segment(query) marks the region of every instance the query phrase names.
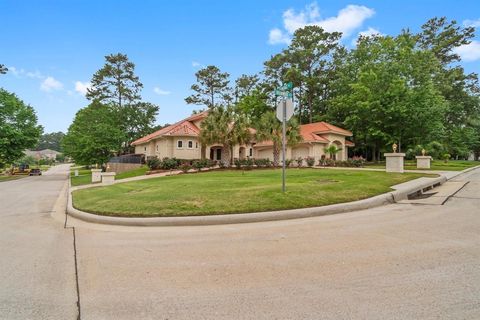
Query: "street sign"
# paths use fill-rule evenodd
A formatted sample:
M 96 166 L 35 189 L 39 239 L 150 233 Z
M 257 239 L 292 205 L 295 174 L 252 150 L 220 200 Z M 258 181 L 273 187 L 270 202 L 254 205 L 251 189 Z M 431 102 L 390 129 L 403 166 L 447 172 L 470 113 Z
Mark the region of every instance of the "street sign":
M 276 89 L 275 90 L 275 95 L 278 96 L 292 98 L 292 93 L 291 91 L 293 87 L 293 85 L 291 82 L 287 82 L 289 83 L 284 84 L 280 87 Z
M 276 112 L 276 116 L 278 120 L 282 122 L 282 192 L 285 193 L 286 189 L 286 131 L 286 123 L 293 115 L 294 111 L 293 107 L 292 92 L 293 86 L 292 81 L 284 84 L 279 88 L 275 89 L 275 95 L 278 97 L 282 97 L 283 99 L 277 103 Z
M 287 99 L 285 100 L 286 106 L 286 111 L 285 120 L 288 121 L 292 117 L 294 113 L 293 102 L 291 99 Z M 276 116 L 279 121 L 283 121 L 283 105 L 284 101 L 282 100 L 277 103 L 276 112 Z

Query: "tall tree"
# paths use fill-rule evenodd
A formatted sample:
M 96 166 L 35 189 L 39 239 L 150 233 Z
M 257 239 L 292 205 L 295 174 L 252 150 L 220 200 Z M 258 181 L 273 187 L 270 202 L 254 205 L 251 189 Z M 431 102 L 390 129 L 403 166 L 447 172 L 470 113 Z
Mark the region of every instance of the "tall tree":
M 445 101 L 435 86 L 431 76 L 439 67 L 439 63 L 431 52 L 416 48 L 416 36 L 405 32 L 397 37 L 385 37 L 381 36 L 363 37 L 357 42 L 357 48 L 351 52 L 342 71 L 345 78 L 338 84 L 347 86 L 348 90 L 334 100 L 328 117 L 336 123 L 340 120 L 344 126 L 352 130 L 357 144 L 371 149 L 374 160 L 381 149 L 390 144 L 397 143 L 400 148 L 414 144 L 427 143 L 438 139 L 443 134 L 443 124 L 442 117 L 445 111 Z
M 252 123 L 256 123 L 261 117 L 265 112 L 271 111 L 271 107 L 268 104 L 268 96 L 264 93 L 256 89 L 248 95 L 242 97 L 240 101 L 235 105 L 236 111 L 246 115 Z
M 200 138 L 203 145 L 222 144 L 222 163 L 227 167 L 229 167 L 231 163 L 231 150 L 234 145 L 239 144 L 241 145 L 249 142 L 251 138 L 251 134 L 249 128 L 249 123 L 248 118 L 243 114 L 235 113 L 232 107 L 223 107 L 219 106 L 210 110 L 208 116 L 202 121 Z
M 109 55 L 105 57 L 106 61 L 105 65 L 94 74 L 91 82 L 92 87 L 88 89 L 86 98 L 94 102 L 99 102 L 99 105 L 109 105 L 115 108 L 116 112 L 112 113 L 117 117 L 117 122 L 119 126 L 124 133 L 125 140 L 121 145 L 119 152 L 128 153 L 134 151 L 130 144 L 131 142 L 151 131 L 160 107 L 153 104 L 141 101 L 140 92 L 143 86 L 139 79 L 135 74 L 135 65 L 128 58 L 125 54 L 118 53 Z
M 239 101 L 244 97 L 250 95 L 257 85 L 259 81 L 259 79 L 258 75 L 253 75 L 251 76 L 243 74 L 240 77 L 235 80 L 235 104 Z
M 328 86 L 330 83 L 328 77 L 332 71 L 332 66 L 331 62 L 334 52 L 338 49 L 339 45 L 338 41 L 341 37 L 341 33 L 337 32 L 330 33 L 325 31 L 320 27 L 313 25 L 296 30 L 291 43 L 286 51 L 287 56 L 291 66 L 297 70 L 305 87 L 305 94 L 302 98 L 308 108 L 309 112 L 308 118 L 310 123 L 313 122 L 314 112 L 319 113 L 325 113 L 326 110 L 325 101 L 328 97 Z
M 125 139 L 124 133 L 118 124 L 116 115 L 117 111 L 116 107 L 109 105 L 102 105 L 96 101 L 88 106 L 78 111 L 73 122 L 70 126 L 67 133 L 62 141 L 62 145 L 65 155 L 72 157 L 76 163 L 87 165 L 97 164 L 101 165 L 106 163 L 112 156 L 116 154 Z
M 478 102 L 480 88 L 477 73 L 466 74 L 462 66 L 458 64 L 460 57 L 455 49 L 463 45 L 470 44 L 475 35 L 475 29 L 472 27 L 460 27 L 456 21 L 449 21 L 444 17 L 431 19 L 422 26 L 422 30 L 418 37 L 419 47 L 430 51 L 436 56 L 442 67 L 434 73 L 433 76 L 436 86 L 440 91 L 445 99 L 447 108 L 444 117 L 444 124 L 446 129 L 444 141 L 450 153 L 455 157 L 462 154 L 468 147 L 468 133 L 473 131 L 468 129 L 468 124 L 471 119 L 480 113 L 480 106 Z
M 256 125 L 256 139 L 258 142 L 271 141 L 273 144 L 273 161 L 275 166 L 278 166 L 280 161 L 280 151 L 282 144 L 282 123 L 277 119 L 275 114 L 272 110 L 268 112 L 264 113 Z M 290 145 L 294 145 L 302 141 L 302 138 L 300 134 L 300 129 L 297 120 L 294 118 L 292 118 L 288 121 L 286 130 L 287 144 Z
M 8 70 L 9 69 L 2 64 L 0 64 L 0 74 L 6 74 Z
M 54 132 L 50 133 L 42 134 L 36 147 L 34 148 L 37 150 L 49 149 L 54 150 L 60 152 L 62 152 L 61 143 L 62 140 L 65 135 L 63 132 Z
M 140 100 L 140 92 L 143 86 L 134 72 L 135 64 L 131 62 L 125 54 L 118 53 L 105 56 L 106 62 L 104 66 L 94 74 L 91 83 L 91 88 L 87 88 L 87 99 L 105 104 L 115 103 L 119 108 L 126 104 L 134 104 Z
M 37 143 L 43 129 L 37 122 L 37 117 L 33 108 L 22 101 L 14 94 L 0 88 L 0 166 L 7 164 L 11 164 L 23 156 L 25 149 L 33 148 Z
M 227 104 L 232 101 L 231 90 L 228 86 L 229 84 L 229 74 L 225 72 L 221 72 L 219 68 L 212 65 L 210 65 L 200 70 L 195 74 L 197 82 L 190 87 L 195 93 L 186 98 L 185 99 L 186 103 L 200 105 L 204 105 L 211 109 L 215 107 L 218 104 Z

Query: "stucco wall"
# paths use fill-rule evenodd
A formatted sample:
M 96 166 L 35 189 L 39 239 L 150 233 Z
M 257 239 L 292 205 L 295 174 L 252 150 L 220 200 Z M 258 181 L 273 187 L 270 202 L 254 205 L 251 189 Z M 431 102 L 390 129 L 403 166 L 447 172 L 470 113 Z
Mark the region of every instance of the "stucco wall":
M 173 140 L 173 157 L 181 159 L 200 159 L 201 155 L 201 146 L 197 138 L 193 137 L 175 137 L 171 140 Z M 183 143 L 182 149 L 177 147 L 177 143 L 180 139 Z M 188 148 L 188 141 L 192 141 L 192 148 Z
M 292 149 L 292 159 L 296 159 L 300 157 L 303 158 L 307 158 L 305 157 L 311 156 L 310 151 L 311 148 L 308 146 L 304 145 L 300 145 L 293 148 Z

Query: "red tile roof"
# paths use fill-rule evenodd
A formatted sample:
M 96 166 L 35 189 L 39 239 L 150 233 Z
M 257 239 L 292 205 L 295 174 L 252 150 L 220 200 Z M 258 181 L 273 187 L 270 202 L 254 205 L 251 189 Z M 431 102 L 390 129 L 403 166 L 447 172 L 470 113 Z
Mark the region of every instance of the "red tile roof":
M 161 129 L 141 138 L 134 141 L 131 145 L 135 145 L 145 143 L 155 138 L 162 136 L 198 136 L 201 130 L 192 122 L 204 118 L 208 115 L 208 111 L 205 111 L 198 114 L 193 115 L 187 118 L 176 123 Z
M 301 127 L 303 127 L 308 131 L 314 133 L 335 133 L 346 136 L 352 136 L 352 133 L 349 131 L 333 125 L 326 122 L 317 122 L 313 123 L 301 125 Z
M 322 135 L 326 134 L 331 133 L 347 136 L 351 136 L 352 134 L 350 131 L 340 128 L 325 122 L 317 122 L 315 123 L 300 125 L 300 134 L 303 138 L 303 142 L 312 142 L 323 143 L 327 144 L 331 142 L 327 138 Z M 261 141 L 254 146 L 259 147 L 270 146 L 274 143 L 271 141 Z M 346 146 L 355 146 L 352 142 L 346 140 Z

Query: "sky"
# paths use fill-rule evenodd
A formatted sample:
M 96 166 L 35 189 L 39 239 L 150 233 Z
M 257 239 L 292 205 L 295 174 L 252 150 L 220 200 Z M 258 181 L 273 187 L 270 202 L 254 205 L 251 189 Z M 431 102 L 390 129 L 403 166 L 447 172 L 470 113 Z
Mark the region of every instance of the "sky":
M 45 132 L 67 131 L 77 111 L 89 104 L 84 95 L 94 73 L 104 65 L 105 55 L 122 52 L 136 65 L 136 73 L 144 85 L 142 99 L 160 106 L 157 124 L 173 123 L 191 114 L 192 110 L 202 108 L 184 103 L 184 98 L 191 94 L 190 86 L 195 82 L 195 72 L 204 66 L 212 64 L 229 73 L 232 81 L 242 74 L 253 74 L 261 71 L 264 62 L 287 46 L 295 30 L 309 24 L 321 25 L 326 31 L 343 31 L 342 44 L 352 49 L 358 35 L 375 33 L 395 35 L 407 27 L 415 33 L 429 18 L 444 16 L 461 24 L 477 26 L 476 36 L 471 45 L 458 49 L 464 60 L 462 64 L 468 72 L 480 72 L 480 0 L 441 0 L 352 1 L 332 0 L 328 1 L 246 0 L 239 1 L 191 0 L 160 1 L 92 0 L 0 0 L 1 23 L 0 32 L 0 62 L 10 69 L 8 73 L 0 76 L 0 87 L 12 92 L 35 109 Z

